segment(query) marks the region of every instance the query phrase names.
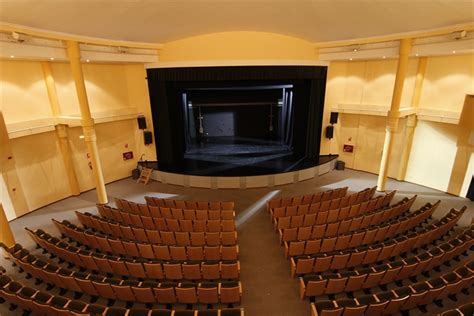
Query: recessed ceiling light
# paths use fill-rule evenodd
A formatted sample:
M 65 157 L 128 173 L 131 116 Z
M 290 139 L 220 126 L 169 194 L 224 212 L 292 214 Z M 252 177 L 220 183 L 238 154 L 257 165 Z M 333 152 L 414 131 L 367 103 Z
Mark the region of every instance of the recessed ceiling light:
M 51 57 L 50 60 L 53 61 L 54 59 L 54 57 Z
M 15 58 L 15 56 L 14 55 L 10 55 L 10 58 Z

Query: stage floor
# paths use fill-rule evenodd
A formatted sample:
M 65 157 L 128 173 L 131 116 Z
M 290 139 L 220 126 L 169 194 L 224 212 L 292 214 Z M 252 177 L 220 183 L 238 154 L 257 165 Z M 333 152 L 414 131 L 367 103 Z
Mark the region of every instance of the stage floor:
M 209 139 L 189 146 L 183 160 L 174 164 L 173 166 L 165 166 L 156 162 L 147 162 L 146 166 L 162 171 L 181 174 L 201 176 L 253 176 L 282 173 L 300 170 L 320 165 L 328 162 L 337 157 L 336 155 L 314 157 L 316 158 L 295 157 L 292 150 L 289 146 L 273 141 L 268 141 L 246 138 L 239 138 L 231 137 L 224 139 L 222 137 L 217 140 Z

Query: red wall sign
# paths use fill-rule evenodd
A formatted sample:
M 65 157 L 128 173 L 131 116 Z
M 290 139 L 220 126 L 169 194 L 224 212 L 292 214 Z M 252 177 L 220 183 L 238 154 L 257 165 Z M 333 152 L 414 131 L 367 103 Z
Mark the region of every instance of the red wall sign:
M 127 152 L 124 152 L 123 155 L 123 160 L 125 161 L 131 159 L 133 159 L 133 152 L 131 151 Z
M 348 152 L 352 153 L 354 149 L 354 146 L 352 145 L 344 144 L 343 147 L 343 152 Z

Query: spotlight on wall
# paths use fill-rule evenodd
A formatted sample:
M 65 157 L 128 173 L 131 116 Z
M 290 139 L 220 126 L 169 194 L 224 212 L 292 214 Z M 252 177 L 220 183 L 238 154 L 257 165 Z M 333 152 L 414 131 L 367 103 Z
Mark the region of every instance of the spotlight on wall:
M 13 40 L 19 43 L 23 43 L 25 40 L 23 34 L 15 32 L 12 32 L 12 36 Z
M 119 46 L 116 48 L 119 53 L 123 54 L 128 52 L 128 48 Z

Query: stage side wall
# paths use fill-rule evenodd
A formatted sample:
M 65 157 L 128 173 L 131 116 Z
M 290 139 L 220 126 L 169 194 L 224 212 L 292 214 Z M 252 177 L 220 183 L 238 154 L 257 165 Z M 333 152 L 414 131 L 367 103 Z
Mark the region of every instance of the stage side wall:
M 340 114 L 338 123 L 335 127 L 335 137 L 331 142 L 323 136 L 321 142 L 321 154 L 338 153 L 341 160 L 346 161 L 346 167 L 378 174 L 385 132 L 386 117 L 375 115 L 381 106 L 389 109 L 396 70 L 396 60 L 380 60 L 378 61 L 334 62 L 329 65 L 323 128 L 329 124 L 329 114 L 332 108 L 348 105 L 363 112 L 356 114 Z M 457 148 L 458 129 L 456 124 L 426 121 L 419 120 L 415 130 L 415 134 L 409 162 L 406 180 L 415 183 L 444 191 L 447 189 Z M 419 105 L 421 111 L 428 111 L 440 116 L 459 116 L 464 103 L 465 95 L 474 93 L 474 54 L 433 57 L 429 57 Z M 403 149 L 403 137 L 406 130 L 406 119 L 401 119 L 395 137 L 388 176 L 393 178 L 397 176 L 401 154 Z M 401 103 L 401 107 L 410 107 L 418 61 L 414 58 L 410 60 Z M 470 162 L 463 184 L 461 195 L 465 196 L 471 178 L 474 162 L 474 157 L 466 157 Z M 343 144 L 354 145 L 354 153 L 342 152 Z M 371 110 L 373 115 L 367 115 Z
M 129 176 L 141 154 L 145 154 L 144 159 L 156 160 L 154 146 L 144 146 L 143 141 L 143 132 L 137 128 L 136 116 L 141 112 L 147 116 L 148 130 L 153 130 L 149 104 L 145 70 L 143 65 L 84 64 L 84 75 L 92 116 L 105 122 L 96 124 L 97 142 L 101 159 L 105 182 L 109 183 Z M 53 130 L 10 139 L 10 143 L 16 163 L 15 169 L 27 200 L 28 212 L 67 197 L 71 195 L 56 132 Z M 41 120 L 52 124 L 53 118 L 40 63 L 21 61 L 0 61 L 1 108 L 9 131 L 30 125 Z M 80 112 L 71 73 L 67 63 L 51 63 L 62 115 L 68 116 L 79 116 Z M 85 141 L 80 138 L 83 129 L 79 127 L 70 127 L 68 131 L 72 157 L 81 192 L 89 190 L 94 187 Z M 2 200 L 7 207 L 7 215 L 10 220 L 21 215 L 12 212 L 7 190 L 15 189 L 6 181 L 2 181 Z M 121 153 L 133 150 L 134 159 L 124 161 Z

